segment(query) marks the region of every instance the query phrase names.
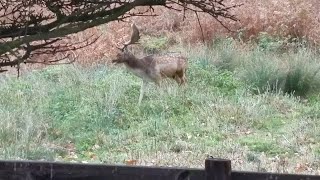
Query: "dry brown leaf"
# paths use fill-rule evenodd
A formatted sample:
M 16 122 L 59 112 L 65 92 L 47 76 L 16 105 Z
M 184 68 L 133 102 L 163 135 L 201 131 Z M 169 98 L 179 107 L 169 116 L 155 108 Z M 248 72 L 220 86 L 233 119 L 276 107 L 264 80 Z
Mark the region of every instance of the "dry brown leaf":
M 130 160 L 125 160 L 126 165 L 136 165 L 137 164 L 137 160 L 132 160 L 134 159 Z
M 295 168 L 295 172 L 298 173 L 300 173 L 306 170 L 307 170 L 307 168 L 305 164 L 302 164 L 298 163 Z

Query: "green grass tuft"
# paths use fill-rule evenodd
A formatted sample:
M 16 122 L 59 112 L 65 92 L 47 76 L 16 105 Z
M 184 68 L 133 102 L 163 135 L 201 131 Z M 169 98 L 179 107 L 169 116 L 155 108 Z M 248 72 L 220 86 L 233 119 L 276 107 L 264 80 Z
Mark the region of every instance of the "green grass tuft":
M 279 155 L 288 153 L 292 153 L 292 150 L 289 149 L 278 145 L 278 144 L 271 139 L 266 139 L 254 137 L 248 137 L 240 139 L 240 144 L 244 145 L 249 147 L 249 149 L 255 152 L 263 152 L 270 156 Z

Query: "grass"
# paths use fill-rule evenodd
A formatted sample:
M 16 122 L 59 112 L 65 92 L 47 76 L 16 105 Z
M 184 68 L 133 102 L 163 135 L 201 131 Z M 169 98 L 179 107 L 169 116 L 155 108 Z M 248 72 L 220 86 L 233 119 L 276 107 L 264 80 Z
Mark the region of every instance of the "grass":
M 167 37 L 154 37 L 146 36 L 142 41 L 144 51 L 148 54 L 153 54 L 161 52 L 162 50 L 167 48 L 168 44 L 169 41 Z
M 180 88 L 174 83 L 168 81 L 166 86 L 160 89 L 152 84 L 148 85 L 141 107 L 137 107 L 140 85 L 140 80 L 122 68 L 114 68 L 102 65 L 98 65 L 85 68 L 77 65 L 56 66 L 30 72 L 18 79 L 10 77 L 2 77 L 0 84 L 0 159 L 25 159 L 67 161 L 115 163 L 123 164 L 127 160 L 137 160 L 140 165 L 157 165 L 201 167 L 207 155 L 231 159 L 236 170 L 266 170 L 275 172 L 296 172 L 297 163 L 310 167 L 300 173 L 317 174 L 317 169 L 313 165 L 320 162 L 320 127 L 319 123 L 320 111 L 319 94 L 315 93 L 319 79 L 316 75 L 306 81 L 293 75 L 293 81 L 306 82 L 301 91 L 307 91 L 304 101 L 293 93 L 286 93 L 280 89 L 272 91 L 264 86 L 278 80 L 285 81 L 278 77 L 284 77 L 288 71 L 283 71 L 282 61 L 296 57 L 293 62 L 285 63 L 285 65 L 297 64 L 299 57 L 309 60 L 302 66 L 293 66 L 303 68 L 299 77 L 307 77 L 317 71 L 315 65 L 319 57 L 305 50 L 296 53 L 280 54 L 256 50 L 244 50 L 232 44 L 234 42 L 224 42 L 211 47 L 183 48 L 189 58 L 188 86 Z M 231 48 L 229 55 L 227 50 Z

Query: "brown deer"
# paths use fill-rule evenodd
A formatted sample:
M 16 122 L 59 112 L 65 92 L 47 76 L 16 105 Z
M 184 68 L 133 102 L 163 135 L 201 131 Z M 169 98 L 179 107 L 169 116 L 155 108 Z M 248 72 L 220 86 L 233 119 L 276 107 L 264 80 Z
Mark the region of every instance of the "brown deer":
M 116 59 L 112 60 L 112 62 L 118 64 L 122 63 L 134 74 L 139 77 L 142 78 L 142 82 L 140 91 L 139 102 L 138 104 L 140 105 L 143 97 L 144 89 L 145 84 L 149 81 L 153 82 L 160 87 L 161 80 L 165 78 L 171 78 L 175 80 L 180 85 L 186 84 L 186 79 L 187 59 L 183 56 L 178 53 L 174 53 L 161 55 L 149 55 L 142 58 L 138 58 L 126 49 L 130 44 L 137 44 L 140 38 L 139 30 L 134 23 L 130 26 L 132 27 L 132 32 L 130 41 L 126 42 L 122 48 L 117 48 L 121 51 L 116 55 Z

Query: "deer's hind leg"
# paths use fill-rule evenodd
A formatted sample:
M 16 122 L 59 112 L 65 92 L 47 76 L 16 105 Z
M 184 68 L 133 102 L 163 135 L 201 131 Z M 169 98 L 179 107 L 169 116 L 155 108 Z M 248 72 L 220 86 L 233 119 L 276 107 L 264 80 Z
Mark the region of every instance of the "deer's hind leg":
M 180 86 L 182 82 L 182 80 L 177 74 L 173 76 L 172 79 L 174 79 Z
M 186 82 L 185 70 L 180 70 L 182 71 L 177 71 L 174 79 L 176 80 L 179 85 L 180 86 L 185 84 Z

